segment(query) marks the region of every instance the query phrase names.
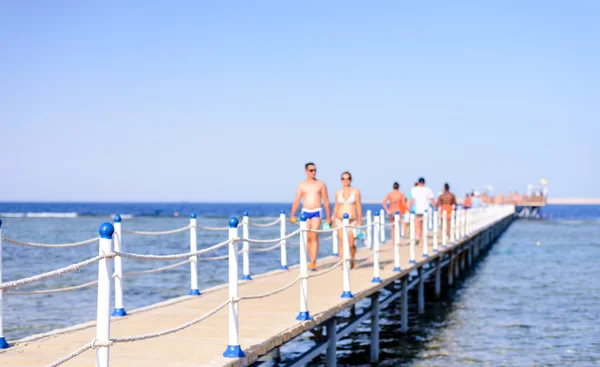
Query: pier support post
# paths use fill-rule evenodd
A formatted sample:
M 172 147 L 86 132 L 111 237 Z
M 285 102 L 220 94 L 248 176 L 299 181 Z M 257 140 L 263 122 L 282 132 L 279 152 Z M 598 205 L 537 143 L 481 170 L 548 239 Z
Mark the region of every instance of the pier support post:
M 439 299 L 441 295 L 441 259 L 438 255 L 438 258 L 436 259 L 436 263 L 435 284 L 435 299 Z
M 457 278 L 459 277 L 459 266 L 461 253 L 460 248 L 456 248 L 456 250 L 454 256 L 454 277 Z
M 328 341 L 327 352 L 326 367 L 335 367 L 337 362 L 336 354 L 337 348 L 337 340 L 336 321 L 335 317 L 333 317 L 327 321 L 326 326 L 326 330 Z
M 114 258 L 114 271 L 115 275 L 114 280 L 115 292 L 114 290 L 115 304 L 115 308 L 113 309 L 112 316 L 127 316 L 123 303 L 123 295 L 122 280 L 123 276 L 122 267 L 122 259 L 119 255 Z M 123 252 L 122 244 L 121 229 L 121 215 L 114 215 L 114 237 L 113 241 L 114 251 Z M 195 228 L 193 228 L 194 232 Z
M 408 275 L 406 275 L 402 278 L 402 282 L 401 309 L 401 332 L 408 332 Z
M 418 314 L 424 314 L 425 303 L 424 288 L 424 271 L 422 265 L 418 270 L 419 281 L 418 286 Z
M 374 293 L 376 294 L 371 295 L 371 317 L 370 352 L 370 363 L 379 362 L 379 292 Z
M 473 240 L 472 239 L 469 243 L 468 250 L 468 267 L 470 268 L 472 267 L 473 259 L 473 250 L 475 245 Z
M 460 263 L 460 271 L 463 272 L 464 272 L 465 266 L 465 259 L 467 248 L 466 244 L 463 243 L 462 247 L 461 245 Z
M 449 258 L 448 267 L 447 271 L 448 271 L 447 275 L 448 281 L 448 285 L 451 286 L 453 285 L 454 264 L 454 260 L 453 251 L 450 251 L 448 254 Z
M 111 258 L 103 258 L 98 261 L 97 309 L 96 332 L 96 341 L 107 344 L 110 340 L 110 319 L 111 313 L 110 309 L 111 303 L 111 279 L 113 272 L 113 263 Z M 113 237 L 114 229 L 113 225 L 107 222 L 102 224 L 99 229 L 100 238 L 99 243 L 99 254 L 101 255 L 113 253 Z M 109 346 L 96 347 L 96 367 L 109 367 Z

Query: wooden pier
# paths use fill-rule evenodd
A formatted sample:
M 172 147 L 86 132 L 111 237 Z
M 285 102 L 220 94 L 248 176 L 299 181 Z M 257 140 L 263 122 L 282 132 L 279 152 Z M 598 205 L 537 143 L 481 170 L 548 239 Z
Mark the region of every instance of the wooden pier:
M 402 302 L 402 330 L 408 330 L 407 293 L 410 288 L 418 287 L 418 313 L 424 312 L 424 281 L 429 278 L 435 281 L 435 293 L 439 296 L 443 284 L 451 285 L 457 276 L 477 261 L 479 257 L 511 223 L 515 214 L 511 212 L 484 226 L 446 248 L 439 247 L 439 252 L 433 253 L 430 240 L 428 257 L 422 257 L 422 247 L 416 247 L 416 264 L 409 264 L 409 242 L 403 238 L 400 249 L 401 272 L 394 272 L 394 246 L 389 241 L 381 246 L 380 259 L 380 276 L 383 283 L 373 283 L 373 257 L 368 257 L 371 248 L 359 248 L 356 258 L 366 257 L 350 273 L 353 298 L 342 298 L 342 275 L 341 266 L 308 280 L 308 309 L 313 320 L 297 321 L 300 299 L 297 283 L 288 289 L 264 298 L 239 301 L 239 340 L 246 357 L 234 359 L 222 356 L 228 344 L 228 311 L 226 307 L 200 322 L 183 330 L 155 338 L 127 343 L 116 343 L 110 347 L 110 366 L 157 366 L 246 366 L 260 363 L 259 358 L 275 350 L 288 341 L 313 328 L 326 326 L 327 340 L 317 345 L 295 361 L 292 365 L 306 363 L 321 353 L 328 353 L 328 366 L 335 365 L 336 340 L 352 332 L 366 317 L 371 318 L 371 361 L 377 361 L 379 357 L 379 331 L 378 324 L 379 310 L 395 300 Z M 126 317 L 112 317 L 110 327 L 111 338 L 150 333 L 179 326 L 212 310 L 229 299 L 227 284 L 203 291 L 201 296 L 185 296 L 129 312 Z M 46 366 L 67 355 L 93 340 L 96 330 L 94 321 L 66 329 L 25 339 L 0 352 L 0 365 L 4 367 Z M 291 266 L 289 270 L 279 270 L 256 276 L 250 281 L 240 281 L 239 293 L 242 297 L 271 291 L 286 285 L 298 277 L 298 266 Z M 371 298 L 372 307 L 342 329 L 335 326 L 335 315 L 366 298 Z M 96 350 L 90 349 L 60 366 L 92 366 L 95 362 Z M 318 261 L 318 272 L 338 263 L 339 258 L 331 256 Z M 385 287 L 389 288 L 395 282 L 401 282 L 400 290 L 382 299 L 380 290 Z M 409 273 L 416 275 L 409 280 Z

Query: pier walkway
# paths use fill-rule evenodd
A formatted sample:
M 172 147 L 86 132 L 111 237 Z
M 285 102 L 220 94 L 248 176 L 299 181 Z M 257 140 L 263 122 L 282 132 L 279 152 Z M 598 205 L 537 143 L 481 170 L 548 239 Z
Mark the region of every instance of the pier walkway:
M 239 281 L 238 296 L 231 298 L 232 286 L 226 284 L 202 291 L 201 296 L 185 296 L 131 311 L 125 317 L 111 317 L 109 337 L 116 342 L 100 343 L 95 321 L 18 342 L 0 351 L 0 365 L 4 367 L 62 365 L 60 366 L 105 365 L 103 353 L 107 353 L 110 366 L 246 366 L 295 337 L 319 325 L 328 325 L 329 341 L 305 356 L 305 362 L 327 349 L 329 358 L 328 365 L 335 364 L 335 321 L 332 330 L 331 321 L 335 315 L 359 301 L 369 297 L 376 303 L 371 311 L 374 317 L 379 306 L 378 291 L 396 281 L 402 282 L 403 290 L 393 298 L 402 298 L 405 304 L 409 287 L 419 286 L 419 310 L 424 306 L 422 284 L 427 277 L 434 277 L 436 284 L 436 294 L 440 291 L 442 277 L 447 279 L 448 285 L 466 267 L 475 262 L 480 252 L 497 238 L 514 218 L 514 206 L 498 206 L 488 208 L 470 216 L 461 235 L 452 243 L 435 228 L 437 252 L 432 251 L 433 238 L 429 237 L 426 258 L 423 245 L 417 246 L 408 239 L 404 238 L 358 249 L 356 254 L 357 266 L 349 272 L 349 283 L 344 283 L 343 259 L 332 256 L 318 260 L 318 271 L 308 272 L 300 266 L 306 266 L 301 253 L 301 264 L 255 276 L 253 280 Z M 224 357 L 223 352 L 237 339 L 245 356 L 241 358 Z M 297 320 L 297 316 L 302 315 L 302 290 L 307 294 L 306 303 L 310 321 Z M 69 360 L 59 363 L 62 358 L 69 355 L 92 341 L 95 345 Z M 118 341 L 122 337 L 143 335 L 164 331 L 163 335 L 146 339 L 142 337 Z M 418 278 L 409 285 L 409 273 L 418 273 Z M 377 359 L 378 347 L 372 346 L 371 357 Z M 191 325 L 175 332 L 168 330 L 187 324 Z M 342 298 L 348 287 L 353 298 Z M 232 298 L 239 314 L 232 313 Z M 111 262 L 110 256 L 100 261 Z M 287 251 L 299 251 L 297 246 Z M 303 286 L 303 274 L 308 274 Z M 403 323 L 409 323 L 404 313 Z M 102 274 L 102 262 L 98 270 Z

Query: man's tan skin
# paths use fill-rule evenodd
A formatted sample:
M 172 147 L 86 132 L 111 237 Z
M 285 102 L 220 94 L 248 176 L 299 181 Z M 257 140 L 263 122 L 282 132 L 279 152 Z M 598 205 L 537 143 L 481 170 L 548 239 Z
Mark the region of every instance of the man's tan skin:
M 334 213 L 335 227 L 341 227 L 343 224 L 343 215 L 347 213 L 349 218 L 349 224 L 353 226 L 362 226 L 362 212 L 361 195 L 358 189 L 351 187 L 352 176 L 348 171 L 341 174 L 341 180 L 343 185 L 342 189 L 336 191 L 334 198 Z M 351 270 L 355 265 L 354 257 L 356 252 L 355 239 L 355 229 L 349 227 L 348 232 L 349 245 L 351 262 Z M 342 229 L 338 229 L 338 253 L 343 259 L 343 236 Z
M 437 207 L 440 211 L 440 214 L 443 215 L 443 211 L 447 211 L 446 212 L 447 227 L 446 228 L 448 237 L 450 234 L 450 221 L 452 214 L 452 209 L 453 205 L 456 205 L 456 198 L 454 194 L 449 191 L 450 188 L 447 182 L 444 186 L 444 191 L 438 198 L 437 203 Z
M 423 216 L 417 215 L 415 217 L 415 238 L 418 244 L 422 238 L 423 228 Z M 411 208 L 415 200 L 411 195 L 411 199 L 408 204 L 408 207 Z M 433 207 L 436 207 L 437 203 L 436 203 L 435 199 L 431 199 L 431 203 Z M 424 182 L 421 182 L 420 179 L 416 186 L 425 186 Z
M 322 181 L 316 179 L 316 165 L 313 163 L 306 163 L 305 168 L 307 179 L 298 185 L 290 216 L 292 221 L 295 222 L 295 215 L 302 200 L 302 210 L 308 218 L 306 221 L 308 229 L 319 230 L 321 223 L 321 213 L 322 202 L 325 207 L 325 216 L 326 222 L 330 225 L 332 225 L 330 204 L 326 186 Z M 319 246 L 318 241 L 318 233 L 307 232 L 307 248 L 310 261 L 308 268 L 312 270 L 316 270 L 316 263 Z

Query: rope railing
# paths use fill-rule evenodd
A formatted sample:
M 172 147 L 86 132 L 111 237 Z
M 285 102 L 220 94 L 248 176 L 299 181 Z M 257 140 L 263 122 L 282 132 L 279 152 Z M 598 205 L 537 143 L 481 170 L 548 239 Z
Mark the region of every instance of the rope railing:
M 71 243 L 59 244 L 49 244 L 29 242 L 20 241 L 12 239 L 6 237 L 2 237 L 2 240 L 12 244 L 23 246 L 31 247 L 44 248 L 66 248 L 77 247 L 99 241 L 99 237 L 95 237 L 87 240 Z
M 63 274 L 75 271 L 85 266 L 95 263 L 102 259 L 106 259 L 111 258 L 116 255 L 112 253 L 107 254 L 102 254 L 77 263 L 61 268 L 29 277 L 7 282 L 0 284 L 0 290 L 4 290 L 18 287 L 24 285 L 59 276 Z
M 272 226 L 277 224 L 280 223 L 281 219 L 282 218 L 277 218 L 277 219 L 271 222 L 265 223 L 257 223 L 249 222 L 248 224 L 251 226 L 255 227 L 264 228 Z
M 122 230 L 123 233 L 130 234 L 138 235 L 151 236 L 160 236 L 173 234 L 181 232 L 188 230 L 190 227 L 189 225 L 184 227 L 176 229 L 164 231 L 136 231 Z
M 83 289 L 97 284 L 98 282 L 97 280 L 78 285 L 60 288 L 46 289 L 42 290 L 22 291 L 14 292 L 16 291 L 5 291 L 4 295 L 9 296 L 34 295 L 41 294 L 59 293 L 62 292 L 67 292 L 80 289 Z

